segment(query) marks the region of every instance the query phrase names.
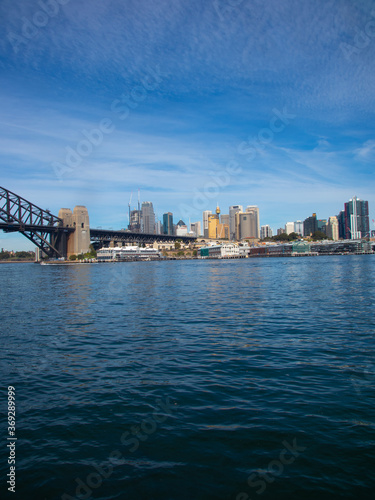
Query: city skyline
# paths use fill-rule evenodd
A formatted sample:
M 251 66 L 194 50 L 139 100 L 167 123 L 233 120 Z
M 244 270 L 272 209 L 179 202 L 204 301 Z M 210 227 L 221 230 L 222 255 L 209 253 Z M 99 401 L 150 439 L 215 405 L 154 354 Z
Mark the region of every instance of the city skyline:
M 72 1 L 13 2 L 5 0 L 0 5 L 0 53 L 2 58 L 0 100 L 2 108 L 0 150 L 1 185 L 56 214 L 62 206 L 86 205 L 93 227 L 127 228 L 129 194 L 140 188 L 143 200 L 152 200 L 160 223 L 163 213 L 172 212 L 176 220 L 202 221 L 203 210 L 215 210 L 217 202 L 225 213 L 235 203 L 258 205 L 261 225 L 269 224 L 275 230 L 291 220 L 303 219 L 315 212 L 322 218 L 339 214 L 338 208 L 355 194 L 369 202 L 371 222 L 375 188 L 373 164 L 375 158 L 373 77 L 375 70 L 375 39 L 372 26 L 375 21 L 373 2 L 344 0 L 336 10 L 335 5 L 319 0 L 312 5 L 297 5 L 293 0 L 264 2 L 184 1 L 154 3 L 150 1 L 77 4 Z M 0 233 L 1 248 L 32 249 L 26 238 Z

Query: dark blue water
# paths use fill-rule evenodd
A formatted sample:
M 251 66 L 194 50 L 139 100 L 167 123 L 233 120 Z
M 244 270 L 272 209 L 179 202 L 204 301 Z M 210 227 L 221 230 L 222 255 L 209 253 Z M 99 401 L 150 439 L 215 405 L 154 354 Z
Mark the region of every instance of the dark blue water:
M 375 375 L 374 304 L 375 256 L 334 256 L 313 258 L 162 262 L 59 266 L 1 264 L 1 363 L 2 397 L 1 498 L 40 499 L 145 499 L 149 500 L 188 499 L 371 499 L 375 490 Z M 16 494 L 7 492 L 6 387 L 15 386 L 17 407 Z

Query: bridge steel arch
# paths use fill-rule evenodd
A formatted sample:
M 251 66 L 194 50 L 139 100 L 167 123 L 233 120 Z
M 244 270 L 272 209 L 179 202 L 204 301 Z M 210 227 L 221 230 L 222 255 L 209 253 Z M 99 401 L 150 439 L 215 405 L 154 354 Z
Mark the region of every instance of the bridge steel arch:
M 66 241 L 68 233 L 75 229 L 61 227 L 64 221 L 52 214 L 47 210 L 41 208 L 18 195 L 0 186 L 0 228 L 5 232 L 19 232 L 29 239 L 49 257 L 64 257 L 66 253 Z

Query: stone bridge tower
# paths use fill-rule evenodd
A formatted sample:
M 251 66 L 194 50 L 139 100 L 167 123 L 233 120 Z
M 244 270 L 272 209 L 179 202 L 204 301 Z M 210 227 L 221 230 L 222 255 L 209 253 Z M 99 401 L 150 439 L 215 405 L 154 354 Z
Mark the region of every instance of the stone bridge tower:
M 63 227 L 71 227 L 75 228 L 75 232 L 69 233 L 67 240 L 67 255 L 68 259 L 72 255 L 76 255 L 89 252 L 90 246 L 90 234 L 89 217 L 87 209 L 85 206 L 76 206 L 72 212 L 69 208 L 61 208 L 58 215 L 59 218 L 63 219 Z

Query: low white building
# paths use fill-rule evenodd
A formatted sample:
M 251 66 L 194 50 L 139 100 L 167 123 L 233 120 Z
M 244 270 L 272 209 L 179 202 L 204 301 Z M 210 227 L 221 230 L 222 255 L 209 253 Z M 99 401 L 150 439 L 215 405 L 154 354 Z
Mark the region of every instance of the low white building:
M 158 249 L 152 248 L 143 248 L 136 246 L 127 246 L 123 247 L 117 247 L 103 248 L 97 251 L 97 262 L 111 262 L 129 260 L 139 260 L 160 258 L 161 255 Z
M 213 245 L 200 248 L 200 258 L 216 258 L 220 259 L 225 258 L 240 258 L 240 253 L 238 245 L 228 244 L 224 244 L 222 245 Z

